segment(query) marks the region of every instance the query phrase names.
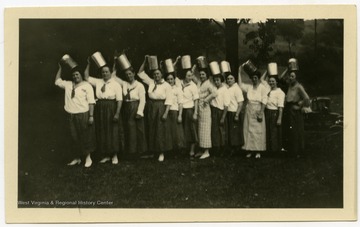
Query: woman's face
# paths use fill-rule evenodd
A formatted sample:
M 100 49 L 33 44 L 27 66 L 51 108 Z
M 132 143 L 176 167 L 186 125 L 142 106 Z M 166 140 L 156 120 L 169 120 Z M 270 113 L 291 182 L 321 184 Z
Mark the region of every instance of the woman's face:
M 217 88 L 221 87 L 222 83 L 221 78 L 217 77 L 214 77 L 214 81 L 215 85 Z
M 191 71 L 187 71 L 186 75 L 185 76 L 185 80 L 187 83 L 191 82 L 192 78 L 193 80 L 193 75 Z
M 109 80 L 111 77 L 111 73 L 109 67 L 105 66 L 107 67 L 103 67 L 101 70 L 101 73 L 102 77 L 105 81 Z
M 230 75 L 228 77 L 227 75 L 226 81 L 229 86 L 232 86 L 235 82 L 235 80 L 234 76 Z
M 133 82 L 135 77 L 134 72 L 130 70 L 126 70 L 125 73 L 125 78 L 126 78 L 128 82 Z
M 287 80 L 289 84 L 291 84 L 295 82 L 296 80 L 296 73 L 295 72 L 291 72 L 289 75 L 288 79 Z
M 259 80 L 259 77 L 257 75 L 253 75 L 251 78 L 251 80 L 253 84 L 254 85 L 258 84 Z
M 170 75 L 167 76 L 166 80 L 171 86 L 175 85 L 175 80 L 174 76 L 170 74 Z
M 200 71 L 200 79 L 203 83 L 206 79 L 207 81 L 207 76 L 206 72 L 202 71 Z
M 276 88 L 277 87 L 277 83 L 275 78 L 271 77 L 273 78 L 269 78 L 268 82 L 271 88 Z
M 80 72 L 76 71 L 72 73 L 72 76 L 73 82 L 77 84 L 78 83 L 82 82 L 83 80 L 81 75 Z
M 162 74 L 160 70 L 155 70 L 153 73 L 153 77 L 156 82 L 160 82 L 162 78 Z

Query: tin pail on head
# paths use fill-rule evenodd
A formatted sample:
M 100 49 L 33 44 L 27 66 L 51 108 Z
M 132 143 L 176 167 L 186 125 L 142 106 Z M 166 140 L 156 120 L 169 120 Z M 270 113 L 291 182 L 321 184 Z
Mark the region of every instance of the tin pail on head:
M 257 67 L 249 60 L 248 61 L 244 63 L 244 70 L 249 76 L 253 74 L 257 71 Z
M 229 62 L 225 61 L 221 61 L 220 66 L 222 74 L 223 73 L 231 72 L 231 68 Z
M 100 68 L 106 65 L 106 62 L 104 58 L 100 52 L 95 52 L 91 57 L 91 58 L 94 62 L 98 68 Z
M 216 75 L 221 74 L 218 62 L 214 61 L 209 64 L 211 73 L 213 74 L 211 75 Z
M 126 70 L 130 68 L 131 66 L 131 65 L 128 59 L 125 54 L 120 55 L 117 59 L 117 61 L 121 70 Z
M 159 68 L 158 63 L 157 56 L 148 56 L 147 60 L 148 60 L 149 71 L 150 70 L 157 70 Z
M 164 66 L 165 73 L 173 73 L 175 71 L 173 65 L 172 59 L 167 59 L 164 61 L 165 67 Z
M 191 67 L 191 59 L 190 55 L 185 55 L 181 57 L 181 65 L 182 69 L 191 69 L 192 65 Z
M 297 59 L 293 58 L 291 58 L 288 63 L 289 65 L 289 70 L 292 71 L 298 71 L 299 69 L 298 63 Z
M 269 63 L 267 67 L 268 74 L 271 76 L 278 75 L 277 63 Z
M 200 69 L 204 69 L 208 67 L 208 64 L 205 57 L 204 56 L 200 56 L 196 59 L 197 65 L 197 67 Z
M 78 64 L 72 59 L 70 55 L 66 54 L 60 59 L 60 63 L 61 65 L 69 67 L 71 69 L 72 69 L 78 66 Z

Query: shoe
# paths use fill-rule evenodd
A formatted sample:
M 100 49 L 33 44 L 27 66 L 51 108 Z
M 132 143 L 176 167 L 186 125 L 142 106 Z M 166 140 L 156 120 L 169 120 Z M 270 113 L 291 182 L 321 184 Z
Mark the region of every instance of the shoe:
M 257 153 L 255 157 L 256 159 L 260 159 L 261 158 L 261 154 L 259 153 Z
M 163 162 L 164 160 L 164 154 L 160 154 L 158 160 L 159 162 Z
M 99 163 L 107 163 L 105 162 L 110 161 L 110 158 L 109 157 L 106 157 L 102 159 Z
M 252 154 L 250 153 L 246 155 L 247 158 L 251 158 Z
M 210 157 L 210 155 L 208 151 L 205 151 L 200 157 L 199 159 L 205 159 Z
M 76 165 L 81 163 L 81 159 L 75 159 L 66 165 L 71 166 Z
M 112 159 L 112 164 L 116 165 L 117 163 L 118 165 L 118 159 L 117 155 L 114 155 Z
M 199 152 L 195 154 L 195 157 L 199 157 L 204 153 Z
M 86 157 L 86 159 L 84 167 L 88 168 L 89 167 L 92 165 L 92 161 L 90 157 L 90 155 Z

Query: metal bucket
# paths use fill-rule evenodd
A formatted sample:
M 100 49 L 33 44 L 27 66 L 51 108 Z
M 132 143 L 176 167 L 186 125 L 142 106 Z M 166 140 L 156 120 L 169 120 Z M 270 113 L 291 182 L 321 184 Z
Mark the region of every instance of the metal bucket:
M 182 69 L 191 69 L 192 65 L 191 67 L 191 59 L 190 55 L 184 55 L 186 56 L 182 56 L 181 61 L 181 65 Z
M 299 69 L 299 67 L 297 59 L 293 58 L 291 58 L 288 63 L 289 65 L 289 70 L 292 71 L 298 71 Z
M 257 67 L 249 60 L 248 61 L 244 63 L 244 70 L 249 76 L 253 74 L 257 71 Z
M 167 59 L 164 61 L 165 67 L 164 66 L 165 73 L 173 73 L 175 71 L 174 68 L 173 64 L 172 59 Z
M 271 76 L 278 75 L 278 72 L 277 63 L 269 63 L 267 67 L 268 74 Z
M 225 61 L 221 61 L 220 65 L 221 69 L 221 72 L 224 73 L 231 72 L 231 68 L 229 62 Z
M 148 58 L 147 58 L 149 70 L 157 70 L 159 68 L 158 63 L 157 56 L 148 56 Z
M 220 69 L 218 62 L 214 61 L 209 64 L 211 73 L 213 74 L 211 75 L 216 75 L 221 74 Z
M 205 57 L 203 56 L 199 56 L 196 60 L 198 68 L 200 69 L 204 69 L 208 67 L 208 64 Z
M 72 69 L 78 66 L 78 64 L 72 59 L 70 55 L 66 54 L 60 59 L 60 64 L 63 66 L 70 67 L 68 68 Z
M 106 62 L 104 58 L 100 52 L 95 52 L 91 57 L 91 58 L 94 62 L 98 68 L 100 68 L 106 65 Z
M 121 70 L 126 70 L 130 68 L 131 66 L 131 65 L 128 59 L 125 54 L 120 55 L 117 59 L 117 61 Z

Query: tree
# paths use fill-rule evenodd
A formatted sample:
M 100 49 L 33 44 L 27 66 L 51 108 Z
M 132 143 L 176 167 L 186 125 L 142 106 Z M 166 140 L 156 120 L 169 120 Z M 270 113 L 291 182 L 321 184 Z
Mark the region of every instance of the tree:
M 289 49 L 289 57 L 293 57 L 291 46 L 293 46 L 297 40 L 301 38 L 303 36 L 304 28 L 304 20 L 302 19 L 277 19 L 276 21 L 276 25 L 278 34 L 284 38 L 287 41 Z
M 259 27 L 257 31 L 252 31 L 246 34 L 246 36 L 244 42 L 245 45 L 249 43 L 250 43 L 249 48 L 254 51 L 253 52 L 257 54 L 255 60 L 258 64 L 263 63 L 268 63 L 270 59 L 270 53 L 268 53 L 273 51 L 273 49 L 271 45 L 275 42 L 276 35 L 275 34 L 275 29 L 276 25 L 274 19 L 267 19 L 265 23 L 263 22 L 258 22 L 258 27 Z
M 238 46 L 238 32 L 241 25 L 242 24 L 248 24 L 250 20 L 251 19 L 236 19 L 230 18 L 232 19 L 223 19 L 224 26 L 222 25 L 218 22 L 214 20 L 213 21 L 220 26 L 223 30 L 225 34 L 226 52 L 226 60 L 230 63 L 232 72 L 237 76 L 238 70 L 239 53 Z

